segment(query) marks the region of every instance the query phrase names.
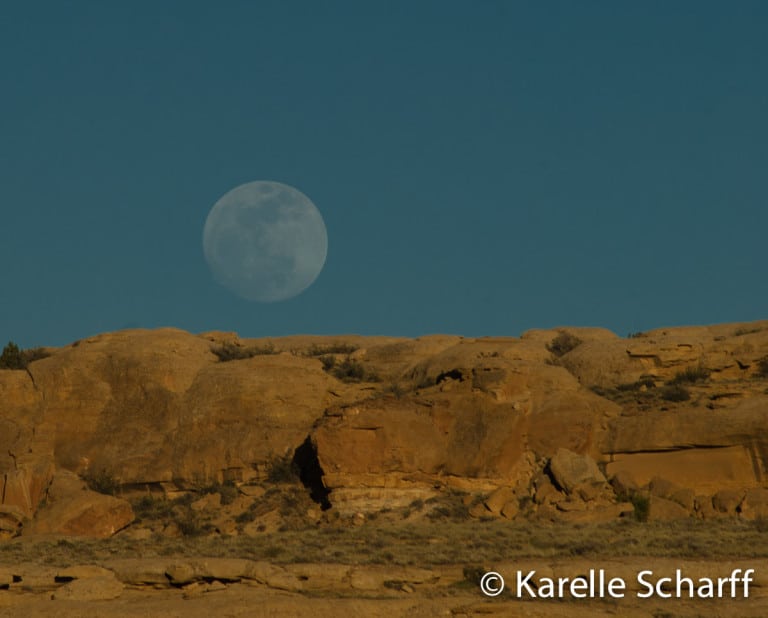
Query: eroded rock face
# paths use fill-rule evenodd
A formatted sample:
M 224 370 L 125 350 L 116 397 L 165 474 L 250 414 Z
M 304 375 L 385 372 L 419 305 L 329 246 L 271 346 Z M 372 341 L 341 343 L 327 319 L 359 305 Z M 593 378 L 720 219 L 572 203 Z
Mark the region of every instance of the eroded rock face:
M 0 371 L 0 503 L 5 509 L 5 536 L 16 534 L 19 521 L 24 531 L 97 529 L 100 516 L 111 522 L 97 534 L 107 534 L 133 517 L 120 501 L 72 487 L 61 491 L 65 471 L 85 477 L 103 474 L 122 491 L 185 489 L 228 480 L 236 483 L 264 478 L 277 458 L 292 457 L 302 445 L 311 444 L 313 470 L 301 470 L 314 495 L 365 512 L 392 501 L 424 500 L 444 486 L 489 495 L 501 487 L 505 498 L 486 499 L 488 513 L 509 518 L 547 512 L 582 518 L 591 511 L 625 513 L 626 505 L 606 498 L 603 472 L 620 494 L 647 491 L 654 476 L 674 484 L 677 494 L 654 495 L 690 513 L 720 512 L 711 500 L 723 490 L 738 492 L 743 503 L 727 510 L 756 516 L 765 510 L 763 496 L 750 491 L 765 485 L 768 436 L 764 419 L 768 401 L 768 321 L 707 327 L 661 329 L 624 340 L 603 329 L 567 328 L 529 331 L 522 336 L 472 339 L 446 335 L 414 339 L 375 337 L 292 337 L 268 340 L 240 340 L 235 333 L 191 334 L 174 329 L 120 331 L 96 336 L 50 352 L 52 356 L 31 363 L 26 371 Z M 564 451 L 590 464 L 593 481 L 570 483 L 561 463 Z M 213 352 L 222 344 L 242 353 L 225 363 Z M 662 389 L 673 381 L 687 396 L 674 398 Z M 675 513 L 675 508 L 656 500 L 664 514 Z M 562 480 L 550 483 L 546 468 Z
M 595 452 L 595 432 L 606 419 L 617 412 L 612 405 L 582 388 L 561 368 L 544 365 L 538 367 L 516 361 L 480 358 L 472 369 L 467 359 L 459 370 L 434 368 L 436 386 L 398 398 L 384 397 L 329 409 L 312 433 L 327 486 L 337 493 L 374 484 L 393 487 L 409 476 L 422 475 L 447 483 L 456 478 L 484 479 L 492 484 L 529 487 L 535 468 L 533 460 L 547 458 L 564 447 L 580 452 Z M 376 508 L 376 502 L 371 502 L 368 508 Z
M 25 529 L 25 533 L 38 534 L 57 534 L 101 538 L 108 538 L 129 525 L 134 519 L 132 508 L 126 500 L 88 490 L 84 483 L 74 473 L 61 469 L 56 474 L 49 488 L 47 503 L 37 511 L 34 521 Z

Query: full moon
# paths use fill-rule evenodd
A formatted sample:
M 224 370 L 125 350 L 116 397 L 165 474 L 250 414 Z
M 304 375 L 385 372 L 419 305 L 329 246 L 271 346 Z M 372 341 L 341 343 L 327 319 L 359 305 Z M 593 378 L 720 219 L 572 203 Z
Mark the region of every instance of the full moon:
M 235 294 L 252 301 L 263 302 L 276 302 L 291 298 L 299 294 L 314 282 L 324 266 L 328 244 L 326 228 L 321 214 L 309 198 L 293 187 L 273 181 L 255 181 L 238 186 L 221 197 L 213 206 L 207 218 L 203 233 L 203 248 L 205 257 L 215 279 Z

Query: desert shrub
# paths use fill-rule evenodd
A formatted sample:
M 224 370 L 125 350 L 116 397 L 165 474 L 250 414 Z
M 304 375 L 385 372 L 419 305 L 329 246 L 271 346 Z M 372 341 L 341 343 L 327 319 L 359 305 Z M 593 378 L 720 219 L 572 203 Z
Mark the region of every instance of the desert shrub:
M 365 369 L 361 363 L 353 359 L 347 358 L 342 363 L 335 365 L 332 372 L 334 376 L 343 381 L 353 382 L 362 381 L 365 376 Z
M 617 390 L 622 391 L 639 391 L 642 387 L 649 388 L 655 388 L 655 382 L 653 378 L 649 376 L 644 376 L 635 382 L 617 385 Z
M 0 369 L 8 369 L 13 370 L 24 369 L 26 366 L 23 361 L 21 351 L 17 345 L 10 340 L 4 348 L 0 357 Z
M 134 513 L 139 521 L 146 520 L 167 520 L 172 516 L 173 512 L 174 502 L 163 497 L 155 497 L 150 495 L 146 495 L 136 500 L 132 500 L 131 503 Z
M 219 493 L 221 497 L 221 505 L 228 505 L 236 500 L 240 493 L 236 485 L 231 481 L 226 481 L 223 483 L 216 482 L 209 486 L 205 487 L 200 490 L 200 493 L 205 494 Z
M 221 485 L 220 484 L 219 492 L 221 496 L 221 503 L 224 505 L 228 505 L 235 501 L 239 495 L 239 491 L 235 484 L 231 482 L 227 482 Z
M 455 521 L 463 521 L 469 518 L 469 505 L 464 504 L 463 495 L 458 493 L 445 496 L 441 496 L 438 500 L 437 505 L 432 508 L 425 516 L 432 521 L 448 520 Z
M 768 355 L 758 361 L 757 375 L 761 377 L 768 377 Z
M 268 559 L 273 559 L 275 558 L 285 551 L 284 548 L 278 545 L 271 545 L 264 548 L 263 552 L 263 556 Z
M 547 349 L 553 354 L 558 357 L 562 356 L 569 352 L 582 343 L 582 340 L 575 336 L 566 332 L 562 332 L 547 345 Z
M 710 371 L 701 365 L 694 367 L 689 367 L 682 371 L 676 373 L 674 377 L 670 382 L 670 384 L 694 383 L 701 381 L 709 379 Z
M 733 336 L 741 336 L 761 332 L 764 328 L 756 327 L 742 327 L 734 330 Z
M 398 399 L 402 398 L 405 393 L 405 391 L 399 383 L 394 382 L 387 387 L 386 392 L 392 395 Z
M 235 523 L 241 524 L 250 523 L 256 519 L 256 514 L 253 510 L 249 509 L 234 517 Z
M 670 384 L 662 388 L 660 392 L 662 398 L 667 401 L 678 402 L 690 400 L 690 393 L 687 388 L 686 388 L 680 384 Z
M 331 355 L 327 355 L 325 356 L 319 357 L 323 367 L 323 371 L 330 372 L 334 366 L 336 362 L 335 356 Z
M 195 493 L 190 492 L 181 495 L 171 500 L 172 504 L 176 506 L 188 506 L 198 498 Z
M 0 369 L 23 370 L 27 368 L 30 363 L 50 356 L 50 354 L 42 347 L 21 350 L 14 342 L 9 341 L 0 355 Z
M 263 346 L 258 346 L 244 347 L 234 343 L 226 343 L 219 346 L 212 347 L 211 351 L 218 357 L 220 362 L 225 362 L 246 359 L 256 356 L 277 354 L 277 351 L 271 343 L 268 343 Z
M 281 493 L 279 511 L 280 515 L 286 518 L 297 514 L 301 512 L 301 508 L 304 504 L 307 497 L 304 493 L 295 491 Z
M 343 361 L 337 364 L 335 356 L 325 357 L 321 357 L 324 370 L 343 382 L 375 382 L 379 381 L 379 377 L 374 373 L 366 371 L 365 367 L 357 360 L 348 357 Z
M 240 494 L 240 491 L 232 481 L 226 481 L 218 486 L 218 492 L 221 496 L 221 503 L 225 505 L 233 503 Z
M 424 505 L 424 501 L 421 499 L 415 499 L 409 504 L 409 508 L 413 509 L 417 511 L 421 511 L 423 509 Z
M 639 493 L 635 493 L 630 497 L 630 501 L 633 505 L 634 508 L 633 515 L 636 521 L 640 522 L 644 522 L 648 521 L 650 510 L 650 502 L 649 498 Z
M 82 478 L 91 490 L 107 495 L 115 495 L 120 487 L 120 484 L 110 472 L 103 468 L 97 470 L 89 471 L 84 474 Z
M 204 520 L 202 516 L 191 509 L 187 509 L 176 518 L 175 522 L 183 536 L 190 537 L 200 536 L 213 530 L 213 526 Z
M 627 338 L 640 338 L 645 336 L 645 332 L 629 332 L 627 336 Z
M 413 387 L 417 390 L 429 388 L 436 385 L 436 379 L 428 376 L 425 376 Z
M 360 348 L 356 345 L 341 343 L 329 344 L 331 345 L 322 346 L 314 344 L 307 350 L 307 356 L 316 357 L 332 354 L 343 354 L 348 355 Z

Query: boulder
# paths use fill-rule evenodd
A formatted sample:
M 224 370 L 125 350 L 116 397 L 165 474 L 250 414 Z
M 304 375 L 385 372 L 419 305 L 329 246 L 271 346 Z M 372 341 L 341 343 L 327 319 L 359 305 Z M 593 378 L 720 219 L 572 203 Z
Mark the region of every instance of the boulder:
M 85 489 L 81 480 L 71 472 L 61 471 L 56 474 L 52 483 L 48 502 L 37 514 L 33 522 L 23 530 L 25 535 L 42 534 L 62 534 L 102 538 L 107 538 L 129 525 L 134 519 L 134 514 L 129 503 L 125 500 Z
M 718 516 L 719 514 L 715 509 L 712 503 L 712 497 L 705 495 L 697 495 L 694 499 L 694 509 L 697 516 L 703 519 L 710 519 Z
M 578 486 L 592 484 L 603 485 L 607 482 L 604 476 L 593 459 L 587 455 L 580 455 L 561 447 L 549 461 L 549 470 L 556 484 L 570 494 L 574 492 Z
M 538 474 L 534 480 L 535 493 L 533 499 L 536 504 L 544 504 L 549 503 L 554 504 L 565 499 L 565 495 L 558 490 L 552 483 L 549 476 L 542 472 Z
M 112 575 L 73 580 L 57 589 L 52 595 L 52 599 L 56 600 L 75 601 L 100 601 L 114 599 L 120 596 L 123 590 L 123 584 Z
M 695 492 L 689 488 L 682 488 L 670 494 L 669 499 L 683 506 L 687 511 L 692 512 L 695 510 Z
M 744 496 L 743 492 L 728 489 L 724 489 L 717 492 L 712 498 L 712 503 L 715 510 L 720 513 L 732 514 L 736 514 L 738 508 L 741 503 Z
M 692 514 L 678 503 L 651 494 L 649 501 L 649 521 L 683 519 L 688 517 Z
M 675 484 L 675 483 L 659 476 L 655 476 L 649 483 L 649 491 L 651 495 L 657 496 L 663 498 L 669 498 L 681 488 Z
M 768 517 L 768 489 L 761 487 L 748 489 L 743 499 L 738 508 L 740 517 L 751 520 Z
M 484 503 L 486 507 L 492 514 L 497 516 L 501 515 L 502 511 L 505 507 L 514 497 L 512 489 L 505 487 L 500 487 L 492 493 L 485 499 Z
M 75 565 L 58 570 L 54 578 L 57 583 L 65 583 L 77 579 L 100 578 L 108 578 L 114 576 L 114 572 L 98 565 Z
M 513 497 L 505 503 L 501 510 L 501 516 L 506 519 L 511 520 L 515 518 L 520 511 L 519 500 L 515 497 Z

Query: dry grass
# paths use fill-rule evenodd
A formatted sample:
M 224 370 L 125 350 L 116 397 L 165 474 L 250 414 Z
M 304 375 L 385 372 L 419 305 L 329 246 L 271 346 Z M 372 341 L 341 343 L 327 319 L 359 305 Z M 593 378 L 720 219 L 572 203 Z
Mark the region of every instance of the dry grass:
M 564 332 L 562 332 L 552 340 L 546 347 L 554 356 L 561 357 L 575 348 L 582 343 L 582 340 L 574 335 Z
M 740 559 L 768 557 L 767 526 L 733 519 L 638 523 L 629 520 L 597 525 L 513 523 L 496 521 L 434 522 L 368 524 L 358 527 L 328 524 L 249 537 L 209 536 L 175 539 L 158 536 L 143 542 L 118 536 L 108 540 L 33 540 L 19 539 L 0 545 L 0 563 L 8 564 L 23 561 L 34 561 L 59 566 L 123 557 L 194 556 L 247 558 L 282 563 L 313 562 L 321 563 L 410 565 L 426 567 L 447 564 L 486 564 L 523 558 L 564 558 L 578 556 L 593 558 L 618 558 L 624 556 L 671 557 L 695 559 Z
M 245 347 L 232 343 L 225 343 L 219 346 L 212 347 L 211 350 L 218 358 L 220 362 L 226 362 L 251 358 L 258 356 L 278 354 L 278 352 L 272 343 L 270 342 L 262 346 L 255 346 Z

